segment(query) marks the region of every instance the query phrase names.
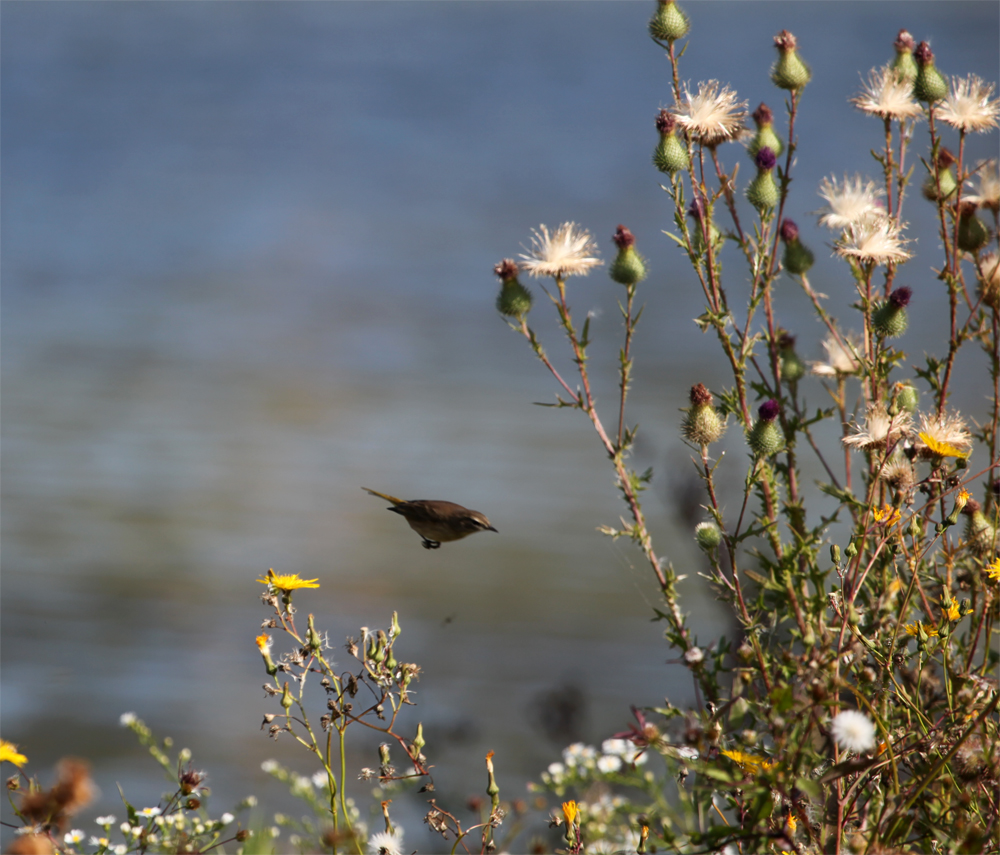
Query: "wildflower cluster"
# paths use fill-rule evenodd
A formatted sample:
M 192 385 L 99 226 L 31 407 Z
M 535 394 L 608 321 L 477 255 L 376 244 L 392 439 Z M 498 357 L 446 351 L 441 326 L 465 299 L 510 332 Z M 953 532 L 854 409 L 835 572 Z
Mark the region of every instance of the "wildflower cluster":
M 783 29 L 773 39 L 778 55 L 769 75 L 787 105 L 783 122 L 763 103 L 751 114 L 757 132 L 746 129 L 747 103 L 725 82 L 682 83 L 680 60 L 692 43 L 680 43 L 697 25 L 671 0 L 660 0 L 648 32 L 667 53 L 673 103 L 655 116 L 659 140 L 652 157 L 673 210 L 671 238 L 686 257 L 706 303 L 697 327 L 714 335 L 733 381 L 716 392 L 695 381 L 680 429 L 705 488 L 707 517 L 693 532 L 708 566 L 700 574 L 732 609 L 740 634 L 699 644 L 680 604 L 677 570 L 655 550 L 640 499 L 652 475 L 627 466 L 635 433 L 626 415 L 635 328 L 637 276 L 620 304 L 624 327 L 613 422 L 606 422 L 592 395 L 590 318 L 578 326 L 567 301 L 567 280 L 597 265 L 593 239 L 573 223 L 559 229 L 571 238 L 551 245 L 537 239 L 522 268 L 555 281 L 549 294 L 579 376 L 572 381 L 557 370 L 524 311 L 509 326 L 525 338 L 560 387 L 555 406 L 582 410 L 611 461 L 629 517 L 605 534 L 628 538 L 642 551 L 662 596 L 655 613 L 697 687 L 698 708 L 684 711 L 666 699 L 662 708 L 635 711 L 636 723 L 601 748 L 572 744 L 534 786 L 570 800 L 555 817 L 567 852 L 615 847 L 700 853 L 738 845 L 742 852 L 892 851 L 931 840 L 942 851 L 995 851 L 1000 763 L 996 643 L 1000 618 L 1000 458 L 1000 284 L 997 238 L 1000 189 L 996 161 L 968 163 L 966 137 L 996 129 L 1000 108 L 993 86 L 974 76 L 945 78 L 928 45 L 899 30 L 889 61 L 870 70 L 850 104 L 877 121 L 874 176 L 829 174 L 819 185 L 818 225 L 829 229 L 845 287 L 856 297 L 856 333 L 832 316 L 808 278 L 814 259 L 793 219 L 816 204 L 791 192 L 792 172 L 799 158 L 796 124 L 812 74 L 794 35 Z M 807 364 L 796 353 L 796 334 L 780 324 L 773 288 L 784 272 L 802 289 L 825 331 L 825 359 Z M 984 418 L 969 421 L 950 405 L 959 354 L 971 342 L 987 356 L 976 381 L 991 401 Z M 908 369 L 903 350 L 910 312 L 936 303 L 950 318 L 950 336 L 940 354 L 921 341 L 924 364 Z M 911 217 L 932 217 L 944 255 L 932 261 L 940 292 L 899 280 L 917 256 L 904 211 Z M 732 416 L 743 430 L 748 448 L 742 495 L 724 496 L 712 450 Z M 727 144 L 745 139 L 755 169 L 742 191 L 755 216 L 747 221 Z M 907 198 L 918 123 L 927 130 L 922 199 Z M 803 488 L 803 455 L 826 473 L 818 498 Z M 839 427 L 839 448 L 823 449 L 815 425 L 828 420 Z M 721 257 L 747 263 L 739 281 L 724 288 Z M 606 797 L 614 812 L 613 823 L 588 821 L 590 807 Z M 625 739 L 632 754 L 610 747 Z M 809 396 L 830 397 L 819 409 Z M 650 755 L 663 762 L 639 769 Z

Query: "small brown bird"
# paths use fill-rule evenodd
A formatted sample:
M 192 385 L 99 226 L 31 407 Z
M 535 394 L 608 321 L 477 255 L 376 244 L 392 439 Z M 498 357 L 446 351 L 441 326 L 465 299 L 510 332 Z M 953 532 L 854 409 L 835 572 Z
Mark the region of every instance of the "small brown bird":
M 484 514 L 451 502 L 438 500 L 415 500 L 405 501 L 369 488 L 361 487 L 370 494 L 385 499 L 393 504 L 388 510 L 399 514 L 405 518 L 412 529 L 423 538 L 423 546 L 428 549 L 439 548 L 442 542 L 449 542 L 458 540 L 479 531 L 496 531 Z

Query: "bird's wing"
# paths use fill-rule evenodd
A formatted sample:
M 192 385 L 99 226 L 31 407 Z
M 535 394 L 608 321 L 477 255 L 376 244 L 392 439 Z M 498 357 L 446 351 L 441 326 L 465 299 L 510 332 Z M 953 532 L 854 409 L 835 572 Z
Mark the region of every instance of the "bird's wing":
M 379 492 L 366 487 L 361 488 L 370 494 L 384 499 L 391 502 L 394 505 L 404 504 L 404 500 L 399 499 L 390 495 Z

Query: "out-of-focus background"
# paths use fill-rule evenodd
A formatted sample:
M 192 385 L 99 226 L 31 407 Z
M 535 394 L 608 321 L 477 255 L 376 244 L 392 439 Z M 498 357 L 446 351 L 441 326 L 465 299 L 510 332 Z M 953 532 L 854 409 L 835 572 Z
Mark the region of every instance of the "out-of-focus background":
M 310 773 L 309 758 L 288 740 L 274 744 L 261 731 L 264 675 L 253 639 L 265 615 L 256 579 L 270 568 L 321 580 L 322 588 L 296 597 L 335 643 L 401 613 L 400 655 L 424 666 L 409 727 L 423 720 L 443 804 L 484 789 L 483 754 L 493 748 L 503 796 L 513 798 L 574 738 L 597 743 L 629 722 L 629 704 L 693 703 L 691 685 L 650 618 L 656 595 L 638 551 L 596 533 L 623 512 L 594 432 L 580 414 L 531 406 L 554 398 L 554 382 L 496 314 L 493 264 L 527 245 L 531 226 L 574 220 L 595 232 L 607 256 L 619 221 L 633 229 L 652 271 L 640 294 L 647 307 L 638 332 L 632 418 L 642 423 L 634 464 L 656 473 L 645 506 L 660 550 L 688 575 L 683 591 L 700 643 L 736 634 L 703 582 L 690 530 L 700 518 L 676 424 L 690 385 L 727 383 L 714 343 L 690 322 L 702 310 L 695 279 L 670 240 L 671 215 L 652 162 L 655 111 L 671 104 L 668 62 L 644 30 L 654 3 L 3 3 L 2 22 L 3 731 L 42 771 L 68 752 L 92 759 L 106 809 L 115 806 L 119 781 L 137 804 L 155 803 L 165 783 L 117 719 L 127 709 L 194 751 L 196 767 L 208 769 L 217 811 L 250 792 L 277 805 L 281 789 L 259 769 L 269 756 Z M 814 219 L 822 176 L 880 172 L 867 151 L 880 144 L 882 126 L 850 107 L 863 73 L 888 61 L 900 27 L 931 43 L 943 72 L 997 78 L 1000 8 L 994 3 L 689 3 L 693 25 L 683 78 L 730 83 L 754 109 L 763 99 L 781 116 L 784 96 L 768 82 L 775 32 L 792 29 L 814 74 L 801 105 L 799 154 L 789 211 L 817 256 L 813 280 L 838 316 L 848 317 L 852 285 Z M 905 348 L 917 359 L 940 345 L 943 290 L 928 268 L 940 258 L 930 206 L 913 190 L 906 205 L 920 257 L 901 276 L 915 291 Z M 484 511 L 499 530 L 432 551 L 361 484 L 408 498 L 447 498 Z M 600 271 L 569 285 L 573 310 L 594 313 L 592 373 L 611 421 L 621 290 Z M 788 279 L 778 286 L 782 323 L 798 335 L 801 356 L 819 359 L 818 326 Z M 532 320 L 561 367 L 570 368 L 549 307 L 538 288 Z M 955 400 L 965 411 L 980 408 L 986 373 L 978 364 L 964 372 Z M 735 490 L 743 476 L 743 440 L 731 430 L 721 479 Z M 730 255 L 729 299 L 737 305 L 746 274 Z M 969 140 L 968 157 L 996 155 L 996 135 Z M 753 166 L 737 144 L 720 150 L 746 176 Z M 378 765 L 373 741 L 365 740 L 351 766 Z M 803 384 L 814 407 L 827 401 L 819 383 Z M 928 148 L 922 125 L 911 162 Z M 407 844 L 425 845 L 413 820 Z

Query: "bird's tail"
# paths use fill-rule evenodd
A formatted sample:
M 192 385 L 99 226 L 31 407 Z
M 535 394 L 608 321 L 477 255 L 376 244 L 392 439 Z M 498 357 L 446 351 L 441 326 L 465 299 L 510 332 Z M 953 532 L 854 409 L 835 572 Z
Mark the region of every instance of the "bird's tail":
M 361 487 L 367 492 L 372 495 L 382 498 L 390 502 L 394 505 L 405 504 L 404 500 L 399 499 L 390 495 L 379 492 L 366 487 Z

